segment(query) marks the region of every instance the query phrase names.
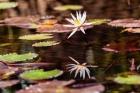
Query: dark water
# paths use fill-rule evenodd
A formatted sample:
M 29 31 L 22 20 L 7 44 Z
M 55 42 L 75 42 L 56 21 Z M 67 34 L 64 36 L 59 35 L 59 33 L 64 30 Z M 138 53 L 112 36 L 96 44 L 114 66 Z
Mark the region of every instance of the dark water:
M 106 78 L 111 77 L 117 74 L 122 72 L 126 72 L 130 71 L 130 64 L 129 60 L 132 58 L 135 58 L 136 64 L 140 64 L 140 52 L 138 51 L 131 52 L 125 51 L 121 51 L 118 53 L 104 51 L 102 48 L 107 44 L 114 42 L 118 43 L 122 43 L 121 48 L 125 50 L 124 46 L 128 46 L 132 43 L 136 44 L 136 46 L 140 48 L 140 39 L 139 34 L 125 33 L 120 33 L 122 29 L 123 28 L 116 28 L 110 27 L 106 25 L 102 25 L 100 26 L 96 26 L 92 29 L 90 29 L 86 31 L 86 35 L 84 35 L 80 32 L 77 32 L 72 38 L 68 39 L 65 38 L 70 34 L 68 33 L 58 34 L 54 34 L 54 40 L 62 41 L 60 45 L 44 48 L 33 48 L 31 45 L 36 41 L 26 41 L 18 40 L 18 36 L 25 34 L 36 33 L 34 30 L 28 30 L 24 29 L 7 27 L 3 27 L 1 28 L 0 37 L 0 53 L 3 54 L 13 52 L 23 53 L 28 52 L 35 52 L 39 54 L 42 59 L 42 61 L 49 62 L 55 62 L 59 64 L 56 68 L 65 69 L 64 65 L 73 62 L 67 57 L 70 56 L 74 58 L 81 63 L 86 62 L 93 65 L 97 65 L 99 67 L 94 69 L 93 70 L 91 74 L 96 77 L 97 81 L 97 82 L 101 83 L 105 85 L 106 89 L 105 93 L 129 93 L 133 92 L 140 93 L 140 86 L 135 86 L 121 85 L 108 80 Z M 65 76 L 64 79 L 68 79 L 69 76 Z M 73 78 L 72 76 L 69 78 Z

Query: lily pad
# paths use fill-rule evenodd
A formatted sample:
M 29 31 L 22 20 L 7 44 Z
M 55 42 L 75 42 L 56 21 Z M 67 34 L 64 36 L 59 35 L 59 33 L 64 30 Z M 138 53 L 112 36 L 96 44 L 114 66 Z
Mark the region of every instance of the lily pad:
M 74 10 L 78 10 L 83 9 L 83 6 L 79 5 L 60 5 L 62 6 L 58 6 L 54 7 L 54 10 L 61 11 Z
M 61 43 L 57 41 L 42 41 L 44 42 L 39 42 L 32 45 L 34 47 L 42 47 L 53 46 Z
M 37 70 L 32 70 L 26 71 L 21 74 L 20 73 L 20 77 L 27 80 L 32 80 L 30 81 L 34 80 L 32 81 L 37 80 L 41 80 L 54 78 L 59 76 L 62 75 L 63 71 L 57 69 L 48 71 L 44 71 L 43 69 L 35 69 Z
M 4 81 L 0 81 L 0 88 L 3 88 L 10 87 L 19 83 L 21 81 L 17 80 L 8 80 Z
M 123 74 L 119 75 L 118 76 L 114 78 L 114 81 L 120 84 L 124 84 L 133 85 L 140 85 L 140 75 L 136 74 L 126 74 L 122 75 Z
M 26 40 L 41 40 L 53 38 L 52 34 L 32 34 L 28 35 L 20 36 L 19 39 Z
M 121 32 L 125 32 L 136 33 L 140 33 L 140 28 L 128 28 L 124 30 Z
M 105 87 L 103 85 L 99 84 L 94 84 L 93 86 L 82 88 L 70 88 L 66 86 L 68 86 L 74 83 L 74 81 L 72 80 L 68 81 L 64 81 L 52 80 L 54 81 L 49 81 L 45 82 L 30 86 L 24 89 L 22 89 L 16 92 L 17 93 L 102 93 L 105 89 Z
M 19 3 L 13 2 L 1 2 L 0 5 L 0 9 L 7 9 L 16 7 L 18 4 Z
M 100 25 L 106 23 L 110 21 L 109 19 L 91 19 L 88 21 L 94 25 Z
M 140 27 L 140 20 L 130 19 L 116 19 L 118 20 L 114 20 L 108 23 L 108 25 L 114 26 L 117 27 L 131 27 L 129 28 L 133 27 L 131 28 L 136 27 Z
M 56 33 L 71 32 L 72 30 L 72 28 L 70 28 L 66 27 L 61 24 L 56 24 L 52 25 L 43 25 L 38 27 L 37 32 L 41 32 L 39 33 L 44 32 L 50 32 L 53 33 L 51 32 Z
M 22 54 L 12 53 L 8 53 L 10 54 L 0 55 L 0 61 L 7 63 L 12 63 L 24 61 L 31 60 L 34 58 L 35 58 L 39 55 L 35 53 L 26 53 Z
M 47 32 L 45 33 L 50 33 L 48 32 L 53 33 L 58 33 L 71 32 L 73 31 L 74 27 L 68 27 L 64 26 L 67 24 L 56 24 L 52 25 L 46 25 L 38 28 L 37 31 L 38 32 L 43 33 Z M 84 30 L 85 30 L 89 29 L 93 27 L 93 25 L 88 25 L 90 26 L 83 26 Z M 80 31 L 79 29 L 78 31 Z

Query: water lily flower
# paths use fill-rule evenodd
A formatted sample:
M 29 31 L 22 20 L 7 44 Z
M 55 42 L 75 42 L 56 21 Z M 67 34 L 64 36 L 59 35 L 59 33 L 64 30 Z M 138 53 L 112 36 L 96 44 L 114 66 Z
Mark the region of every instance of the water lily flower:
M 81 78 L 82 77 L 84 80 L 87 74 L 89 78 L 91 77 L 90 74 L 90 69 L 89 71 L 88 67 L 96 67 L 98 66 L 87 65 L 87 63 L 82 63 L 81 65 L 78 61 L 71 57 L 69 57 L 70 59 L 76 63 L 77 64 L 68 64 L 67 67 L 71 74 L 72 73 L 75 71 L 75 79 L 79 73 Z
M 81 31 L 85 34 L 84 27 L 84 26 L 88 26 L 93 24 L 91 23 L 87 23 L 86 20 L 86 16 L 87 18 L 86 12 L 82 12 L 84 13 L 82 15 L 80 11 L 78 12 L 76 12 L 76 16 L 75 17 L 72 13 L 71 16 L 73 18 L 69 19 L 71 18 L 66 18 L 66 20 L 72 24 L 68 25 L 63 25 L 67 27 L 72 27 L 73 29 L 73 30 L 69 36 L 68 35 L 68 39 L 73 35 L 77 32 L 76 31 L 80 30 Z

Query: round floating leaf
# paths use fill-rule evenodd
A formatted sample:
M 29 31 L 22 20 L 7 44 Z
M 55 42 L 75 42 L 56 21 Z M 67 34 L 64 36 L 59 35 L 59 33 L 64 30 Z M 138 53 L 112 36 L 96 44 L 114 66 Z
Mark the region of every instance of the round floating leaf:
M 44 47 L 56 45 L 61 43 L 60 42 L 54 41 L 45 41 L 43 42 L 36 43 L 31 46 L 36 47 Z
M 7 9 L 16 7 L 18 4 L 15 2 L 1 2 L 0 5 L 0 9 Z
M 61 24 L 56 24 L 52 25 L 40 25 L 37 30 L 37 32 L 52 32 L 50 33 L 54 32 L 52 33 L 58 33 L 71 32 L 73 28 L 69 28 L 64 26 Z
M 82 88 L 72 88 L 66 87 L 72 85 L 74 82 L 74 80 L 66 81 L 62 81 L 52 80 L 54 81 L 50 81 L 44 82 L 30 86 L 24 89 L 22 89 L 16 92 L 17 93 L 104 93 L 102 92 L 106 89 L 105 88 L 103 85 L 96 83 L 95 82 L 93 86 L 90 86 Z
M 59 76 L 62 75 L 63 71 L 57 69 L 48 71 L 44 71 L 43 69 L 38 69 L 34 70 L 26 71 L 21 74 L 20 75 L 21 78 L 28 80 L 41 80 L 54 78 Z
M 135 85 L 137 85 L 138 84 L 139 86 L 140 82 L 140 75 L 134 74 L 127 74 L 129 75 L 125 74 L 123 75 L 118 75 L 118 76 L 114 78 L 114 81 L 121 84 Z
M 118 20 L 114 20 L 108 23 L 108 25 L 114 26 L 117 27 L 131 27 L 129 28 L 133 27 L 131 28 L 136 27 L 140 27 L 140 20 L 130 19 L 116 19 Z
M 53 38 L 52 34 L 32 34 L 28 35 L 20 36 L 19 39 L 28 40 L 41 40 Z
M 35 53 L 28 53 L 22 54 L 12 53 L 8 53 L 10 54 L 0 55 L 0 61 L 2 61 L 8 63 L 13 63 L 23 61 L 30 60 L 37 57 L 39 55 Z
M 54 7 L 54 10 L 60 11 L 73 10 L 78 10 L 83 9 L 83 6 L 79 5 L 61 5 L 63 6 L 58 6 Z
M 19 83 L 21 81 L 17 80 L 9 80 L 5 81 L 0 81 L 0 88 L 3 88 L 10 87 Z
M 100 25 L 104 23 L 106 23 L 111 20 L 107 19 L 91 19 L 88 21 L 94 25 Z
M 140 28 L 128 28 L 124 30 L 121 32 L 125 32 L 136 33 L 140 33 Z

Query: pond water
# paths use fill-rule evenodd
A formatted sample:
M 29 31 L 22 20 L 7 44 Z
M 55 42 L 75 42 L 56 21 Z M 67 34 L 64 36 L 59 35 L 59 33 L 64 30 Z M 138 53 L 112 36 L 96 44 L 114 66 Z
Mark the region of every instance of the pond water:
M 131 64 L 130 61 L 133 57 L 135 60 L 135 64 L 138 65 L 140 64 L 140 54 L 139 50 L 134 50 L 140 48 L 140 39 L 139 34 L 134 34 L 125 32 L 121 34 L 122 28 L 118 28 L 112 27 L 106 25 L 102 25 L 100 26 L 96 26 L 91 29 L 87 30 L 85 35 L 80 32 L 76 32 L 76 33 L 72 38 L 68 39 L 65 38 L 70 34 L 68 33 L 54 34 L 54 40 L 57 40 L 62 42 L 58 45 L 50 47 L 42 48 L 33 48 L 31 45 L 36 41 L 28 41 L 18 40 L 18 37 L 24 34 L 35 33 L 37 33 L 33 30 L 21 29 L 20 28 L 12 27 L 1 27 L 0 36 L 0 41 L 1 39 L 0 46 L 0 50 L 1 54 L 9 53 L 12 52 L 23 53 L 30 52 L 34 52 L 38 53 L 41 58 L 43 62 L 52 62 L 59 64 L 56 68 L 65 69 L 65 65 L 73 62 L 67 57 L 69 56 L 73 57 L 75 59 L 79 62 L 82 63 L 86 62 L 93 65 L 97 65 L 99 67 L 92 69 L 91 73 L 93 77 L 95 77 L 97 82 L 101 83 L 105 86 L 106 90 L 104 93 L 139 93 L 140 91 L 140 86 L 136 85 L 123 85 L 115 83 L 107 79 L 110 77 L 114 77 L 113 76 L 119 73 L 126 72 L 130 71 Z M 108 44 L 112 45 L 112 43 L 117 45 L 117 51 L 120 50 L 118 51 L 120 52 L 109 51 L 105 51 L 103 48 Z M 66 80 L 68 79 L 75 78 L 71 75 L 67 74 L 66 75 L 61 77 Z M 4 92 L 7 90 L 3 90 L 3 93 L 10 93 L 8 92 Z M 131 49 L 127 49 L 131 46 L 132 45 Z

